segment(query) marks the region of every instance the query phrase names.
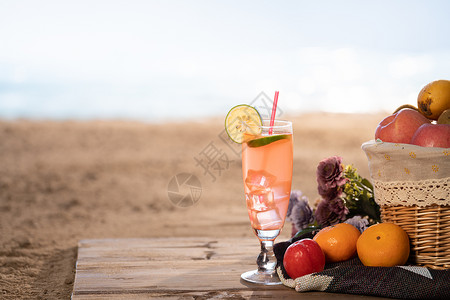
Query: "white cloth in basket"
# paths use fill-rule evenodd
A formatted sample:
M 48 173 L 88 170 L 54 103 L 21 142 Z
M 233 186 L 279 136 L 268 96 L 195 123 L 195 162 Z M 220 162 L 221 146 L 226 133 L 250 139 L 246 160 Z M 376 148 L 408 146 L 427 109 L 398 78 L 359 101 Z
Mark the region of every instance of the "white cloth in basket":
M 362 148 L 368 157 L 371 180 L 374 186 L 375 200 L 380 205 L 399 205 L 410 206 L 415 205 L 422 207 L 435 204 L 440 205 L 450 205 L 450 148 L 443 148 L 423 147 L 407 144 L 387 143 L 373 140 L 363 144 Z

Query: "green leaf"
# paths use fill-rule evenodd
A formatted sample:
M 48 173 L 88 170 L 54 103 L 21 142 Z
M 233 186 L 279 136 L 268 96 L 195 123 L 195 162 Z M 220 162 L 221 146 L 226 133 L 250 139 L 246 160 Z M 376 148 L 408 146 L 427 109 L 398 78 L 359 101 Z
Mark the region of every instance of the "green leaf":
M 295 238 L 307 233 L 310 233 L 317 230 L 319 230 L 322 228 L 319 226 L 310 226 L 308 227 L 303 229 L 297 232 L 292 238 L 292 239 L 296 239 Z
M 363 178 L 361 182 L 362 182 L 363 186 L 364 185 L 372 191 L 373 191 L 373 186 L 370 181 L 365 178 Z

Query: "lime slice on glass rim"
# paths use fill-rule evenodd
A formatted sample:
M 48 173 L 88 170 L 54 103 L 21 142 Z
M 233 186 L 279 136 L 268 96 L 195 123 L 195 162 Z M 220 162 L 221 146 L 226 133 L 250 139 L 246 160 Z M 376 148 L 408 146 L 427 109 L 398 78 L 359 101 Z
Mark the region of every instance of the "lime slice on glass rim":
M 261 132 L 262 120 L 260 114 L 254 107 L 244 104 L 243 104 L 232 107 L 225 118 L 225 129 L 230 139 L 237 143 L 242 144 L 240 143 L 244 142 L 245 134 L 255 135 L 259 135 Z

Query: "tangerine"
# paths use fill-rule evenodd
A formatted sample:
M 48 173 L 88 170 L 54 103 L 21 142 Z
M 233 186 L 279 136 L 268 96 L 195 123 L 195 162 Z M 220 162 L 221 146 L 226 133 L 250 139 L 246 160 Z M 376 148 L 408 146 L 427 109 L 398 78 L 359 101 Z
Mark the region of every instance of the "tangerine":
M 357 251 L 360 261 L 366 266 L 377 266 L 390 267 L 398 265 L 404 265 L 408 259 L 410 251 L 409 239 L 407 233 L 399 226 L 393 223 L 381 223 L 370 226 L 362 233 L 357 242 Z
M 354 226 L 350 224 L 344 223 L 339 223 L 339 224 L 326 227 L 322 229 L 315 235 L 313 239 L 318 243 L 324 253 L 327 262 L 338 262 L 347 260 L 353 257 L 357 253 L 356 244 L 360 234 L 359 230 Z

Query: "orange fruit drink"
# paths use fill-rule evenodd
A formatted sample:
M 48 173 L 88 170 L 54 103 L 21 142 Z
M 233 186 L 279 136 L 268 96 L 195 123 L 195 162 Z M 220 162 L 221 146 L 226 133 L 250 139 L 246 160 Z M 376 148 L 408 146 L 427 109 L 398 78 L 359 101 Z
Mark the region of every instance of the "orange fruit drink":
M 242 168 L 246 202 L 251 225 L 257 235 L 261 239 L 274 239 L 279 233 L 284 223 L 289 203 L 293 166 L 293 149 L 292 128 L 291 123 L 285 128 L 280 128 L 269 135 L 267 128 L 264 126 L 268 121 L 264 120 L 261 133 L 257 135 L 246 134 L 242 146 Z M 282 127 L 283 121 L 275 121 L 274 125 Z
M 276 271 L 277 260 L 273 251 L 274 241 L 282 229 L 286 216 L 289 203 L 293 166 L 292 123 L 288 121 L 272 120 L 263 120 L 256 108 L 242 103 L 230 109 L 225 119 L 225 130 L 232 141 L 242 145 L 242 167 L 246 204 L 252 228 L 260 241 L 261 251 L 257 259 L 258 268 L 241 274 L 241 278 L 249 282 L 267 285 L 276 285 L 281 283 Z M 274 116 L 275 110 L 274 108 L 271 115 Z M 274 98 L 277 99 L 278 92 Z

